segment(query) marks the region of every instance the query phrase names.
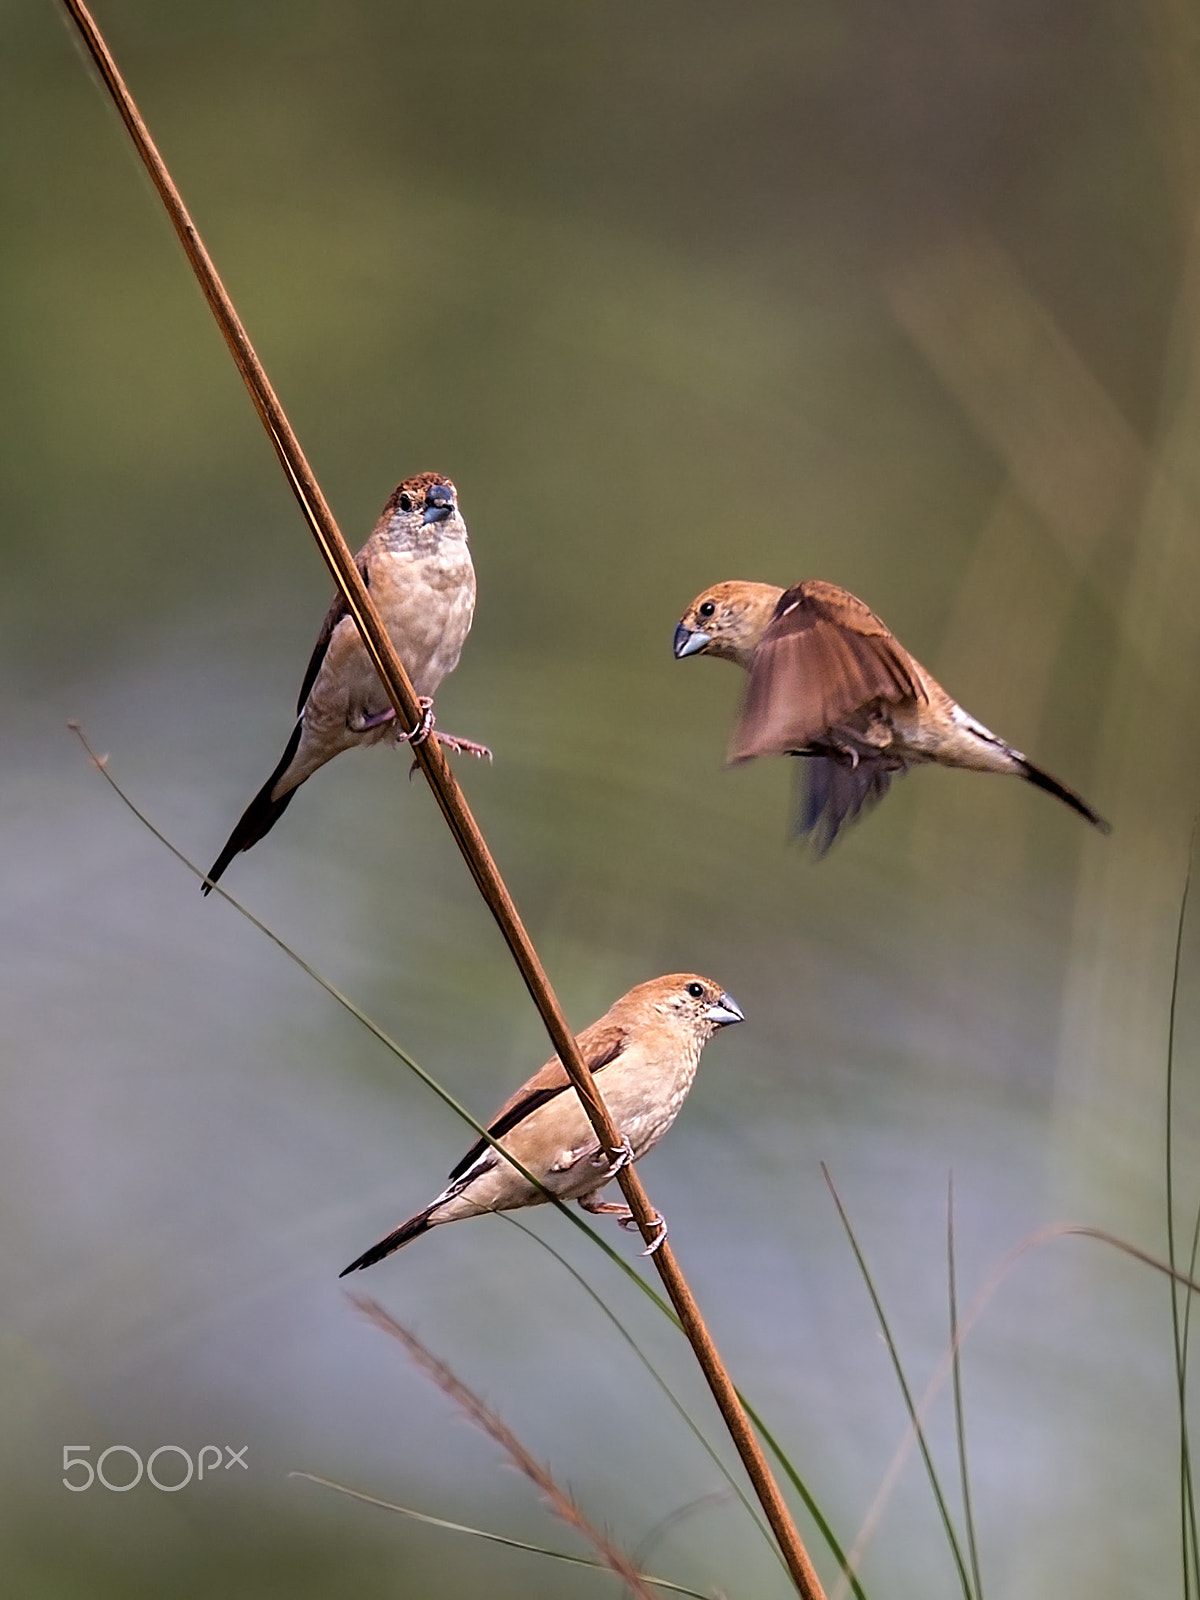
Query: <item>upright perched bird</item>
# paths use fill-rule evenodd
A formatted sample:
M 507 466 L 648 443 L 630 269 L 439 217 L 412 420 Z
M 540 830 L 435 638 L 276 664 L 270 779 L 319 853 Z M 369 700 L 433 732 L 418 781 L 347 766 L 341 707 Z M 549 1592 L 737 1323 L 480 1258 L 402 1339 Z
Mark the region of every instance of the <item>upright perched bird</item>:
M 693 974 L 672 974 L 635 986 L 578 1037 L 578 1045 L 623 1142 L 622 1157 L 610 1164 L 559 1059 L 556 1055 L 505 1102 L 489 1126 L 489 1133 L 557 1199 L 576 1199 L 587 1212 L 615 1215 L 623 1227 L 633 1222 L 629 1207 L 601 1200 L 598 1195 L 627 1161 L 640 1159 L 669 1130 L 692 1084 L 702 1048 L 717 1029 L 744 1020 L 742 1010 L 716 982 Z M 372 1265 L 434 1226 L 491 1212 L 542 1204 L 547 1197 L 481 1137 L 452 1170 L 449 1185 L 435 1200 L 354 1261 L 340 1276 Z M 665 1223 L 651 1249 L 665 1238 Z
M 892 777 L 912 764 L 928 763 L 1015 775 L 1056 796 L 1105 833 L 1110 826 L 1077 795 L 966 713 L 858 598 L 832 583 L 812 579 L 787 590 L 756 582 L 726 581 L 705 590 L 688 606 L 674 633 L 675 658 L 706 654 L 734 661 L 751 676 L 731 741 L 729 759 L 734 763 L 771 753 L 805 756 L 807 769 L 797 828 L 823 854 L 843 826 L 886 793 Z
M 250 849 L 274 826 L 298 788 L 314 771 L 347 748 L 384 742 L 421 742 L 433 727 L 432 698 L 443 678 L 456 666 L 473 617 L 476 588 L 466 529 L 452 481 L 437 474 L 425 473 L 403 480 L 391 494 L 372 534 L 354 559 L 425 711 L 422 724 L 411 736 L 398 732 L 393 709 L 340 593 L 330 606 L 299 693 L 297 722 L 278 765 L 239 820 L 201 888 L 206 895 L 237 853 Z M 435 736 L 450 749 L 491 759 L 487 747 L 440 732 Z

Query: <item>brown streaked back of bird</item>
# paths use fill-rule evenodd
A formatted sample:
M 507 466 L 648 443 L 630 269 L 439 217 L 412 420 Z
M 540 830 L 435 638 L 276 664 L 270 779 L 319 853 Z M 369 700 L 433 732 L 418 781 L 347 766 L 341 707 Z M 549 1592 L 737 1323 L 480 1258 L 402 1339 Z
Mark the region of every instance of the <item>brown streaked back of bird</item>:
M 847 718 L 876 701 L 891 705 L 927 700 L 926 674 L 874 613 L 862 601 L 837 585 L 810 579 L 784 592 L 752 658 L 749 684 L 731 742 L 729 758 L 734 763 L 765 754 L 803 750 Z
M 581 1055 L 590 1072 L 594 1074 L 612 1062 L 626 1047 L 630 1032 L 629 1023 L 612 1019 L 611 1011 L 578 1034 L 577 1041 Z M 519 1089 L 504 1102 L 489 1123 L 489 1127 L 509 1121 L 516 1110 L 521 1107 L 524 1115 L 536 1103 L 568 1087 L 571 1079 L 556 1054 L 547 1062 Z

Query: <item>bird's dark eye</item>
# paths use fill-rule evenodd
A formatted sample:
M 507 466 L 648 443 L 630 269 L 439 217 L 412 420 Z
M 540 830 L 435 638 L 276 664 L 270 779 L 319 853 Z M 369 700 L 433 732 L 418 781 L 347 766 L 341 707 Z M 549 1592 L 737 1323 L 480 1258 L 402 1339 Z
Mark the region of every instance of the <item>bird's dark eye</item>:
M 413 508 L 413 500 L 411 495 L 404 491 L 399 497 L 399 507 L 404 512 L 411 512 Z
M 691 982 L 686 986 L 688 995 L 696 999 L 702 998 L 704 993 L 703 985 L 698 982 Z
M 711 617 L 715 612 L 715 603 L 710 600 L 703 603 L 699 608 L 699 616 L 706 618 Z

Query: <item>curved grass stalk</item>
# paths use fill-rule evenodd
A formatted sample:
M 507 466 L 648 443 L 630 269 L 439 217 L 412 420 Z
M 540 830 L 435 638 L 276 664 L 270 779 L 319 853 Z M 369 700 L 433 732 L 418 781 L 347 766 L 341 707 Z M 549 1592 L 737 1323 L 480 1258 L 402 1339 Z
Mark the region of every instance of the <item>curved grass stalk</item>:
M 448 1531 L 468 1535 L 509 1548 L 597 1571 L 614 1571 L 604 1562 L 441 1518 L 372 1495 L 313 1473 L 297 1470 L 289 1472 L 288 1477 L 306 1480 L 355 1500 L 393 1512 L 420 1523 Z M 712 1600 L 710 1596 L 663 1578 L 639 1572 L 642 1583 L 695 1600 Z
M 882 1304 L 851 1223 L 826 1166 L 822 1162 L 821 1169 L 848 1238 L 872 1303 L 899 1385 L 935 1501 L 952 1554 L 965 1600 L 973 1600 L 971 1584 L 964 1558 L 921 1420 L 922 1411 L 914 1401 Z
M 978 1541 L 971 1496 L 958 1327 L 956 1254 L 955 1249 L 953 1175 L 948 1181 L 947 1213 L 947 1279 L 953 1393 L 956 1442 L 966 1536 L 976 1600 L 983 1600 L 983 1589 Z
M 534 1457 L 500 1415 L 477 1394 L 442 1360 L 431 1352 L 414 1333 L 368 1296 L 350 1295 L 351 1302 L 383 1332 L 403 1346 L 409 1356 L 469 1421 L 487 1435 L 502 1451 L 511 1465 L 539 1491 L 554 1514 L 591 1544 L 603 1565 L 622 1578 L 629 1590 L 641 1600 L 653 1600 L 629 1556 L 585 1516 L 573 1496 L 562 1488 L 548 1468 Z
M 296 1470 L 289 1472 L 288 1477 L 308 1481 L 358 1501 L 397 1513 L 422 1524 L 479 1538 L 502 1546 L 599 1571 L 612 1571 L 607 1564 L 591 1558 L 570 1553 L 441 1518 L 400 1505 L 310 1472 Z M 638 1573 L 643 1583 L 696 1600 L 711 1600 L 710 1596 L 671 1581 L 644 1573 Z
M 1179 1284 L 1173 1278 L 1170 1285 L 1172 1325 L 1178 1406 L 1179 1450 L 1179 1507 L 1182 1575 L 1185 1600 L 1191 1600 L 1200 1577 L 1200 1547 L 1198 1543 L 1194 1485 L 1187 1410 L 1188 1337 L 1190 1330 L 1190 1297 L 1181 1316 Z M 1189 842 L 1188 858 L 1177 923 L 1169 1012 L 1166 1080 L 1165 1177 L 1166 1226 L 1169 1263 L 1173 1271 L 1177 1266 L 1175 1223 L 1174 1120 L 1176 1023 L 1183 945 L 1196 834 L 1195 823 Z M 1194 1272 L 1197 1239 L 1193 1236 L 1191 1267 Z
M 799 1475 L 793 1463 L 759 1413 L 739 1390 L 739 1397 L 746 1412 L 758 1433 L 772 1453 L 805 1506 L 840 1568 L 837 1588 L 844 1594 L 848 1588 L 858 1600 L 867 1600 L 867 1596 L 856 1571 L 857 1565 L 853 1549 L 848 1556 L 844 1551 L 804 1481 Z
M 1192 1293 L 1200 1295 L 1200 1282 L 1192 1275 L 1182 1273 L 1150 1253 L 1102 1229 L 1080 1224 L 1052 1224 L 1025 1237 L 1012 1247 L 995 1266 L 958 1325 L 957 1346 L 961 1347 L 1004 1280 L 1024 1256 L 1045 1244 L 1067 1237 L 1087 1238 L 1100 1242 L 1165 1276 Z M 849 1570 L 856 1570 L 875 1531 L 916 1438 L 910 1420 L 852 1545 L 847 1560 Z M 940 1360 L 916 1408 L 919 1416 L 924 1416 L 936 1398 L 950 1370 L 955 1352 L 949 1348 Z M 844 1600 L 847 1586 L 844 1573 L 831 1591 L 830 1600 Z
M 714 1464 L 748 1514 L 774 1554 L 782 1563 L 782 1557 L 766 1526 L 759 1517 L 749 1499 L 698 1424 L 639 1345 L 633 1336 L 603 1298 L 565 1256 L 546 1240 L 513 1216 L 501 1212 L 504 1220 L 520 1230 L 524 1235 L 549 1253 L 560 1266 L 571 1275 L 614 1327 Z
M 1181 1493 L 1184 1499 L 1183 1509 L 1186 1513 L 1183 1560 L 1184 1593 L 1187 1600 L 1193 1595 L 1200 1580 L 1200 1548 L 1197 1543 L 1194 1485 L 1189 1471 L 1186 1483 L 1181 1482 Z M 1186 1398 L 1192 1297 L 1188 1294 L 1183 1317 L 1182 1358 L 1179 1376 L 1181 1432 L 1186 1429 Z M 1194 1277 L 1200 1248 L 1200 1207 L 1198 1207 L 1193 1229 L 1189 1259 L 1189 1276 Z M 1191 1555 L 1191 1566 L 1189 1575 L 1188 1560 L 1189 1542 Z M 1173 1281 L 1172 1292 L 1176 1292 L 1177 1286 Z
M 631 1558 L 640 1569 L 654 1547 L 673 1529 L 703 1510 L 716 1508 L 727 1503 L 730 1498 L 729 1490 L 716 1490 L 700 1496 L 675 1508 L 660 1519 L 645 1535 L 631 1554 Z

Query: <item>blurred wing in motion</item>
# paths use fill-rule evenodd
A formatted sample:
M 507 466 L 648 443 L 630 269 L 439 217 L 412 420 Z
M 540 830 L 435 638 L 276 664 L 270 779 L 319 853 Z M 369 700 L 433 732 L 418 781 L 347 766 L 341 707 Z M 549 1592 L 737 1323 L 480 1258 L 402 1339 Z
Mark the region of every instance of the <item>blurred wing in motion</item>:
M 916 664 L 882 622 L 860 600 L 834 584 L 812 580 L 785 591 L 754 655 L 749 684 L 731 744 L 730 761 L 743 761 L 762 754 L 797 752 L 828 735 L 840 722 L 876 700 L 892 704 L 927 699 Z M 851 787 L 861 793 L 853 812 L 860 810 L 874 785 L 876 799 L 887 786 L 876 778 L 866 785 L 865 775 L 855 778 Z M 846 805 L 853 804 L 853 796 L 847 791 Z M 832 778 L 823 788 L 837 786 Z

